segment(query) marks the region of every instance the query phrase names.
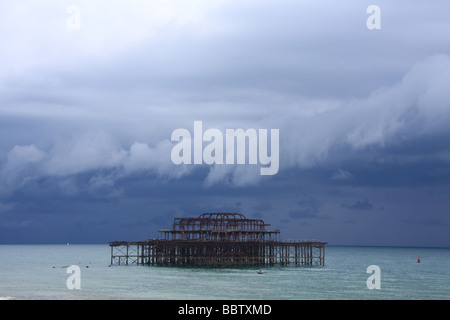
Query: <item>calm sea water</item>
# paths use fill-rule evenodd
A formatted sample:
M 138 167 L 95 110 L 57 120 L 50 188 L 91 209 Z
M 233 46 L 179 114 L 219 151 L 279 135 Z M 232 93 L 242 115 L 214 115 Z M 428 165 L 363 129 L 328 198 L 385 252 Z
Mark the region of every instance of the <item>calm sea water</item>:
M 265 268 L 266 274 L 256 274 L 257 268 L 213 269 L 179 268 L 143 266 L 110 266 L 110 249 L 108 245 L 0 245 L 0 299 L 164 299 L 172 300 L 177 299 L 283 299 L 419 299 L 450 299 L 450 249 L 371 247 L 345 247 L 327 246 L 325 267 L 277 267 Z M 72 275 L 66 272 L 69 265 L 78 265 L 80 269 L 80 289 L 67 289 L 67 279 Z M 366 271 L 370 265 L 377 265 L 380 269 L 380 289 L 367 289 L 367 279 L 372 275 Z M 422 263 L 416 263 L 419 255 Z

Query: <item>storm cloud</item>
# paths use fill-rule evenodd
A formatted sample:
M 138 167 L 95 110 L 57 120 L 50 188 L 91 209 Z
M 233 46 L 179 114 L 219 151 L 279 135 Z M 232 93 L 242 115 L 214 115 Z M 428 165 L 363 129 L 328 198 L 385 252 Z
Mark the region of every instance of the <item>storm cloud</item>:
M 450 92 L 444 88 L 444 84 L 450 83 L 450 57 L 445 55 L 438 55 L 418 63 L 394 86 L 376 90 L 365 99 L 343 100 L 329 110 L 317 110 L 313 114 L 299 115 L 296 108 L 289 108 L 269 117 L 250 119 L 250 125 L 259 128 L 281 128 L 280 153 L 281 169 L 310 167 L 332 162 L 334 157 L 341 159 L 346 157 L 347 152 L 363 153 L 375 149 L 380 151 L 387 147 L 404 144 L 419 138 L 436 135 L 445 137 L 450 136 L 448 125 L 450 118 L 450 109 L 447 104 L 450 99 Z M 190 165 L 175 166 L 170 160 L 170 153 L 173 145 L 168 137 L 150 143 L 139 141 L 131 141 L 127 144 L 122 138 L 122 133 L 104 129 L 105 130 L 88 130 L 64 138 L 59 137 L 52 142 L 47 149 L 40 149 L 34 144 L 13 146 L 7 153 L 7 158 L 2 168 L 2 180 L 10 190 L 32 180 L 47 176 L 62 177 L 91 172 L 95 174 L 99 171 L 108 172 L 114 180 L 125 176 L 140 173 L 163 177 L 177 178 L 195 172 Z M 239 185 L 257 184 L 260 180 L 256 168 L 226 165 L 220 167 L 216 165 L 205 178 L 205 185 L 224 183 Z M 441 145 L 442 150 L 428 156 L 444 161 L 449 161 L 445 156 L 445 145 Z M 352 175 L 342 170 L 333 176 L 337 180 L 349 179 Z M 209 115 L 210 126 L 222 127 L 220 121 Z M 307 108 L 314 105 L 313 101 L 304 100 L 304 104 Z M 170 132 L 170 121 L 166 118 L 165 131 Z M 192 127 L 192 123 L 186 123 L 188 127 Z M 261 107 L 262 114 L 267 112 Z M 129 124 L 124 120 L 124 126 Z

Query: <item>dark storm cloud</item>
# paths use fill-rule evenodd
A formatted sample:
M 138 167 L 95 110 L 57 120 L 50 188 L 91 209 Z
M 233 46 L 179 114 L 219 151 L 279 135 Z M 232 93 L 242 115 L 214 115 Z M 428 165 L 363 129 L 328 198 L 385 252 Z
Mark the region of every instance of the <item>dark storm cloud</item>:
M 363 199 L 365 200 L 357 200 L 356 202 L 349 204 L 345 204 L 341 205 L 341 207 L 353 210 L 364 210 L 364 211 L 368 210 L 372 210 L 374 207 L 374 205 L 367 199 Z
M 335 172 L 334 172 L 331 178 L 333 180 L 340 180 L 342 181 L 349 180 L 353 179 L 354 175 L 349 172 L 341 169 L 339 169 Z
M 299 200 L 296 207 L 288 212 L 288 214 L 291 218 L 298 219 L 310 218 L 314 219 L 319 218 L 323 218 L 325 217 L 319 215 L 319 213 L 320 205 L 318 200 L 313 198 L 304 198 L 306 199 Z

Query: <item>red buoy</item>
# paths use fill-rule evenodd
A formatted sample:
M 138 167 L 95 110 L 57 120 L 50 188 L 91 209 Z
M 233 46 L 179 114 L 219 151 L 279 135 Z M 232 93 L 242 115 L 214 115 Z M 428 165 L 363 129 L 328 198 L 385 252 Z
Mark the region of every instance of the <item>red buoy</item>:
M 421 262 L 420 257 L 419 255 L 417 262 L 418 263 L 420 263 Z

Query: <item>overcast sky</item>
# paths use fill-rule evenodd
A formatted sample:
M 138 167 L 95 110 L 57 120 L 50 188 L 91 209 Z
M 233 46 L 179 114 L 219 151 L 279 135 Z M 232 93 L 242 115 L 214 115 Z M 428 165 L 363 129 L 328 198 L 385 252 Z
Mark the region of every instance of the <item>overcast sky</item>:
M 250 218 L 264 219 L 286 239 L 316 238 L 337 245 L 450 246 L 450 3 L 446 0 L 423 1 L 299 0 L 138 0 L 130 1 L 104 0 L 38 1 L 0 1 L 0 243 L 105 243 L 115 240 L 142 240 L 158 236 L 157 229 L 170 226 L 174 217 L 197 216 L 205 212 L 239 212 Z M 280 169 L 275 176 L 260 176 L 259 165 L 173 165 L 171 133 L 179 127 L 193 131 L 194 120 L 201 120 L 204 128 L 280 129 Z M 379 5 L 381 29 L 367 29 L 368 6 Z

